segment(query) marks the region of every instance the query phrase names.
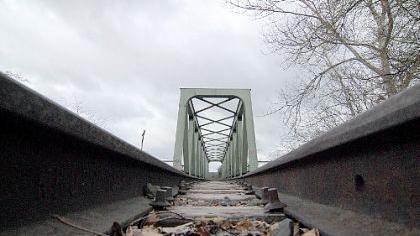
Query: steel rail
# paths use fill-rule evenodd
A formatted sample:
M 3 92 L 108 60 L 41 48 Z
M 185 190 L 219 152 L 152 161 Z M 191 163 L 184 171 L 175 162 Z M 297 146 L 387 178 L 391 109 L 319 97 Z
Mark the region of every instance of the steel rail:
M 66 214 L 78 219 L 93 218 L 85 223 L 94 226 L 100 221 L 107 222 L 115 217 L 128 217 L 128 214 L 143 208 L 148 202 L 142 197 L 144 185 L 148 182 L 169 185 L 177 184 L 180 180 L 193 178 L 127 143 L 0 73 L 0 168 L 2 176 L 0 203 L 0 234 L 14 235 L 18 232 L 34 235 L 42 235 L 49 231 L 65 235 L 61 228 L 50 221 L 39 227 L 32 223 L 46 221 L 53 214 Z M 306 225 L 320 228 L 322 235 L 405 235 L 407 228 L 418 233 L 420 212 L 418 206 L 420 170 L 419 162 L 420 150 L 420 85 L 416 85 L 381 104 L 295 150 L 237 179 L 249 182 L 256 186 L 278 187 L 281 201 L 287 204 L 285 213 Z M 30 224 L 25 230 L 11 231 L 7 229 L 24 226 Z M 81 215 L 80 211 L 88 212 Z
M 306 223 L 320 228 L 323 235 L 391 235 L 395 233 L 395 229 L 410 229 L 419 232 L 420 222 L 418 217 L 420 213 L 419 202 L 416 196 L 420 196 L 419 186 L 420 174 L 420 85 L 416 85 L 392 97 L 368 111 L 334 129 L 303 145 L 299 148 L 245 175 L 240 178 L 258 186 L 266 186 L 279 188 L 280 195 L 284 202 L 289 205 L 286 209 L 286 213 Z
M 51 214 L 72 214 L 76 216 L 75 212 L 85 212 L 86 214 L 78 213 L 82 220 L 87 215 L 96 215 L 88 222 L 100 230 L 111 225 L 110 219 L 118 220 L 122 217 L 133 217 L 141 212 L 140 209 L 149 209 L 147 202 L 143 197 L 143 189 L 148 181 L 154 184 L 177 185 L 182 179 L 195 179 L 131 145 L 17 82 L 0 72 L 0 171 L 1 175 L 0 196 L 0 234 L 5 230 L 22 227 L 35 222 L 43 222 L 49 220 Z M 38 227 L 34 226 L 27 231 L 18 231 L 32 235 L 43 235 L 47 231 L 33 232 Z M 42 226 L 50 233 L 52 225 L 57 226 L 55 221 Z M 63 226 L 60 225 L 55 229 L 58 235 Z M 19 234 L 12 230 L 9 235 Z

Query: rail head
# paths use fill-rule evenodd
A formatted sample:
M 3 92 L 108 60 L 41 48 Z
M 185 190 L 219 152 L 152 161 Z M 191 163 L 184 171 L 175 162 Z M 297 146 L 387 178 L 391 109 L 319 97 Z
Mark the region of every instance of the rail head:
M 183 172 L 178 170 L 161 161 L 155 157 L 141 150 L 126 142 L 107 131 L 90 122 L 35 91 L 21 84 L 3 73 L 0 72 L 0 109 L 16 114 L 39 124 L 88 142 L 116 152 L 120 153 L 129 158 L 155 166 L 163 170 L 184 176 L 188 176 Z
M 337 127 L 336 127 L 314 139 L 309 142 L 290 152 L 243 176 L 246 177 L 259 174 L 269 170 L 310 156 L 317 153 L 346 144 L 369 135 L 386 130 L 416 119 L 420 118 L 420 84 L 417 84 L 392 97 L 380 104 Z
M 295 216 L 298 220 L 316 225 L 323 232 L 327 231 L 334 235 L 355 235 L 354 232 L 362 232 L 357 228 L 364 227 L 367 231 L 376 233 L 368 234 L 360 233 L 360 235 L 377 235 L 377 227 L 384 227 L 380 222 L 384 221 L 398 224 L 400 228 L 409 229 L 420 228 L 418 218 L 419 212 L 416 201 L 413 197 L 419 195 L 418 184 L 419 177 L 420 135 L 420 85 L 416 85 L 393 97 L 388 100 L 340 126 L 335 128 L 295 150 L 241 177 L 254 185 L 276 187 L 281 194 L 293 196 L 293 199 L 301 199 L 297 202 L 285 202 L 289 206 L 284 210 Z M 351 225 L 346 224 L 342 225 L 333 218 L 348 211 L 353 212 L 348 221 L 355 223 Z M 323 209 L 332 209 L 333 214 L 319 214 Z M 377 223 L 368 225 L 362 221 L 356 219 L 368 219 Z M 321 207 L 308 207 L 310 202 Z
M 53 230 L 48 223 L 52 214 L 69 215 L 84 213 L 90 217 L 100 212 L 102 219 L 94 222 L 101 229 L 108 227 L 109 220 L 123 220 L 149 208 L 144 196 L 147 183 L 169 186 L 176 186 L 183 180 L 195 180 L 197 179 L 170 166 L 147 153 L 140 150 L 108 132 L 82 118 L 29 88 L 0 73 L 0 172 L 2 176 L 0 203 L 0 232 L 9 229 L 13 232 L 20 232 L 23 227 L 41 222 L 41 226 L 46 225 L 49 231 Z M 137 213 L 130 211 L 118 211 L 129 200 L 133 199 Z M 31 235 L 44 235 L 34 233 L 37 227 L 30 229 Z

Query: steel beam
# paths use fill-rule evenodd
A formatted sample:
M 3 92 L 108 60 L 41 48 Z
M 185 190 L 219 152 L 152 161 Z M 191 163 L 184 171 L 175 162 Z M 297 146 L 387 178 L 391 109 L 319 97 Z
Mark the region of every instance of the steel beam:
M 30 89 L 22 85 L 0 72 L 0 169 L 1 177 L 0 192 L 0 227 L 1 231 L 34 223 L 50 219 L 52 214 L 66 214 L 100 208 L 118 202 L 129 203 L 128 199 L 136 199 L 138 204 L 142 202 L 143 190 L 147 182 L 155 184 L 177 185 L 181 179 L 192 179 L 191 177 L 144 152 L 80 117 Z M 116 215 L 110 216 L 111 208 L 97 215 L 97 221 L 91 221 L 92 227 L 97 225 L 99 218 L 106 218 L 116 220 L 120 220 Z M 30 227 L 22 234 L 36 235 Z M 50 232 L 43 231 L 42 234 L 52 233 L 51 228 L 46 228 Z M 138 211 L 131 218 L 142 212 Z M 132 209 L 138 210 L 138 205 Z
M 368 111 L 311 141 L 297 149 L 245 175 L 245 179 L 255 185 L 275 187 L 291 201 L 285 202 L 290 205 L 285 211 L 302 222 L 306 222 L 320 228 L 325 235 L 355 235 L 355 232 L 364 232 L 357 235 L 375 235 L 390 234 L 383 231 L 381 220 L 397 223 L 409 228 L 420 228 L 419 218 L 420 212 L 416 196 L 420 196 L 419 188 L 420 170 L 419 160 L 420 154 L 420 85 L 416 85 L 403 92 L 392 97 Z M 346 216 L 345 224 L 336 217 Z M 352 210 L 353 214 L 350 218 L 347 210 Z M 304 206 L 315 206 L 309 209 Z M 377 222 L 371 224 L 363 222 Z

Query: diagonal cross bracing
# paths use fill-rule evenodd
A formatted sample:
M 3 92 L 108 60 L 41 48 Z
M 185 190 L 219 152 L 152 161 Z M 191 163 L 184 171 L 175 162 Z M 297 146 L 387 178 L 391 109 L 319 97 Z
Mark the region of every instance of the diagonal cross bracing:
M 222 121 L 236 117 L 234 115 L 222 118 L 222 119 L 217 120 L 209 119 L 209 118 L 198 115 L 196 116 L 199 118 L 204 119 L 209 121 L 211 121 L 203 124 L 198 125 L 201 127 L 217 123 L 218 124 L 223 125 L 228 127 L 232 127 L 228 124 L 223 123 L 220 121 Z

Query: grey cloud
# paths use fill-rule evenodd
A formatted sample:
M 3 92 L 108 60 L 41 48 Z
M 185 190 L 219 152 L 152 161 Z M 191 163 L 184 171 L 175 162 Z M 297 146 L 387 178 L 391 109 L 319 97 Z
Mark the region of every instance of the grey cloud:
M 274 150 L 282 133 L 281 124 L 276 116 L 261 117 L 268 109 L 278 90 L 287 82 L 293 80 L 295 72 L 283 70 L 279 64 L 281 57 L 263 54 L 264 46 L 260 35 L 263 22 L 252 20 L 248 16 L 236 13 L 221 1 L 199 0 L 161 1 L 6 1 L 0 2 L 0 69 L 20 73 L 31 82 L 29 86 L 65 106 L 71 106 L 74 100 L 81 101 L 88 111 L 108 120 L 106 128 L 128 142 L 138 145 L 141 130 L 146 129 L 145 151 L 164 159 L 171 159 L 173 148 L 180 87 L 210 87 L 251 88 L 256 126 L 257 142 L 260 157 L 267 156 Z

